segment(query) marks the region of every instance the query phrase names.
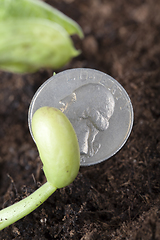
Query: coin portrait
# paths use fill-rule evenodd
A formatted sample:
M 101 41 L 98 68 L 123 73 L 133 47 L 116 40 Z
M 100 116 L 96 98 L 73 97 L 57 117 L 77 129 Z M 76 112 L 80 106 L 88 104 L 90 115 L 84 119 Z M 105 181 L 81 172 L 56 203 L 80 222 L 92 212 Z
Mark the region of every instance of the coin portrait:
M 30 105 L 28 119 L 30 132 L 33 138 L 31 127 L 32 116 L 37 109 L 44 106 L 56 107 L 62 111 L 68 118 L 72 124 L 76 132 L 79 144 L 81 160 L 81 166 L 86 166 L 99 163 L 109 158 L 119 151 L 128 139 L 133 125 L 133 108 L 129 97 L 124 88 L 114 79 L 108 75 L 96 70 L 79 68 L 64 71 L 53 76 L 45 82 L 37 91 L 34 96 Z
M 106 130 L 109 126 L 109 121 L 114 111 L 115 102 L 113 96 L 102 84 L 90 83 L 81 86 L 73 91 L 70 95 L 65 97 L 64 99 L 60 100 L 60 104 L 62 104 L 61 110 L 70 120 L 76 132 L 78 139 L 80 150 L 81 158 L 85 159 L 86 158 L 91 157 L 98 152 L 101 146 L 100 143 L 96 142 L 96 135 L 101 131 Z

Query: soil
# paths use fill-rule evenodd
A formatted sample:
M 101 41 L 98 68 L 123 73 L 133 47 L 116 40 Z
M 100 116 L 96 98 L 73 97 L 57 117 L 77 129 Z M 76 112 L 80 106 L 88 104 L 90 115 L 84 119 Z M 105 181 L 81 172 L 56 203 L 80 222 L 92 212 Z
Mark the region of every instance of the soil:
M 81 49 L 82 53 L 59 71 L 72 68 L 80 67 L 97 69 L 106 73 L 117 79 L 129 94 L 134 108 L 134 123 L 133 130 L 126 144 L 115 156 L 100 164 L 88 167 L 81 167 L 77 178 L 70 186 L 57 190 L 48 200 L 32 213 L 0 232 L 0 239 L 7 240 L 15 239 L 34 240 L 60 239 L 89 240 L 118 240 L 122 239 L 137 240 L 160 240 L 160 80 L 160 4 L 159 0 L 93 0 L 48 0 L 47 2 L 78 22 L 84 31 L 85 37 L 82 41 L 77 37 L 72 38 L 77 48 Z M 54 69 L 41 69 L 37 73 L 21 75 L 0 71 L 0 204 L 0 208 L 6 207 L 30 194 L 46 181 L 36 147 L 29 133 L 27 120 L 28 108 L 33 95 L 40 85 L 52 75 Z

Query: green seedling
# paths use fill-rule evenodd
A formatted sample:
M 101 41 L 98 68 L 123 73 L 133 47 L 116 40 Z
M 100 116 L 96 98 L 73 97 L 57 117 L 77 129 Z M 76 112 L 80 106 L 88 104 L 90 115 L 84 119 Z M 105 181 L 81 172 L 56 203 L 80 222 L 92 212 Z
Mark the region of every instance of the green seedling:
M 43 203 L 47 198 L 59 188 L 63 188 L 73 182 L 78 173 L 80 165 L 80 158 L 79 147 L 77 137 L 73 128 L 70 122 L 66 116 L 59 110 L 55 108 L 47 107 L 42 107 L 35 112 L 32 119 L 32 130 L 33 134 L 39 153 L 41 159 L 43 163 L 43 168 L 47 181 L 47 182 L 29 196 L 22 200 L 0 211 L 0 230 L 1 230 L 22 218 L 30 213 Z
M 83 33 L 79 25 L 74 21 L 59 11 L 42 1 L 38 0 L 0 0 L 0 69 L 7 71 L 22 73 L 34 72 L 41 68 L 52 68 L 57 69 L 61 67 L 71 60 L 71 59 L 81 53 L 75 49 L 72 41 L 69 35 L 78 34 L 82 39 Z

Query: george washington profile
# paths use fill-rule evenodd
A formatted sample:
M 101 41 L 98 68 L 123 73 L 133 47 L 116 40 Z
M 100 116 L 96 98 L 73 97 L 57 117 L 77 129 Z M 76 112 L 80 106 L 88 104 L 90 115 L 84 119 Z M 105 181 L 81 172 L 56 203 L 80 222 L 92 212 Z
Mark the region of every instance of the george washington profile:
M 100 144 L 95 144 L 95 139 L 97 134 L 101 131 L 106 130 L 109 126 L 109 120 L 113 114 L 115 105 L 115 102 L 113 97 L 109 90 L 106 87 L 99 83 L 89 83 L 80 87 L 76 89 L 69 95 L 63 99 L 59 102 L 62 106 L 61 108 L 62 112 L 64 112 L 71 122 L 74 128 L 78 138 L 81 156 L 90 157 L 97 153 L 100 147 Z

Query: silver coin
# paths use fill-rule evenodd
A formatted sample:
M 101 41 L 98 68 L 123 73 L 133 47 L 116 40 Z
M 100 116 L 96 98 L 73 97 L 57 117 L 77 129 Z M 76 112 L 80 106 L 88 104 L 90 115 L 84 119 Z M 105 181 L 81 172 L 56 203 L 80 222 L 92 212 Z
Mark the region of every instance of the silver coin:
M 96 164 L 108 159 L 120 150 L 125 143 L 129 136 L 133 125 L 133 108 L 129 96 L 121 85 L 114 79 L 108 75 L 96 70 L 79 68 L 64 71 L 55 75 L 50 78 L 38 89 L 33 98 L 30 105 L 28 118 L 29 128 L 33 138 L 31 127 L 32 117 L 36 110 L 44 106 L 56 107 L 66 114 L 73 126 L 77 135 L 79 143 L 81 159 L 81 166 L 86 166 Z

